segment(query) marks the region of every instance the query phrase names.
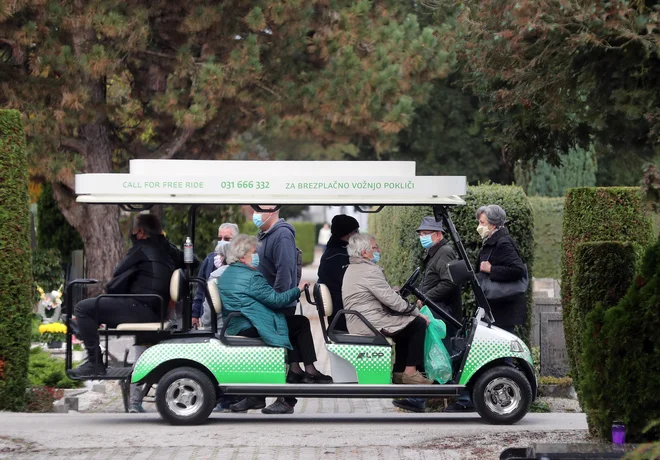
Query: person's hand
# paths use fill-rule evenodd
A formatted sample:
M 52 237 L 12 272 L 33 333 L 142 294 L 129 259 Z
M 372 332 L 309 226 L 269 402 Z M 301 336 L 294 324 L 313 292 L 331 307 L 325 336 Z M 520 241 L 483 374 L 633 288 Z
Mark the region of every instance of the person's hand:
M 305 291 L 304 290 L 309 288 L 310 287 L 310 283 L 308 282 L 304 282 L 302 286 L 302 287 L 301 291 Z
M 193 328 L 197 328 L 201 325 L 200 324 L 199 318 L 195 318 L 193 317 L 191 321 L 191 325 Z
M 423 304 L 421 300 L 417 300 L 417 306 L 420 308 L 424 307 L 423 306 Z
M 430 319 L 426 316 L 422 314 L 418 315 L 423 319 L 425 320 L 426 324 L 427 327 L 430 323 Z
M 490 262 L 486 261 L 480 263 L 480 271 L 485 273 L 489 273 L 491 272 L 491 268 L 492 266 Z

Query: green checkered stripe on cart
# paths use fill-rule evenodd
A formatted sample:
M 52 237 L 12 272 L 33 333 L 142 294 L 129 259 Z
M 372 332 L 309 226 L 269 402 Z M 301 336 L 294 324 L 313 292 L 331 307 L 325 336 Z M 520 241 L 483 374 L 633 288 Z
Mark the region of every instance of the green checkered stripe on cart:
M 271 347 L 243 347 L 237 346 L 227 347 L 217 340 L 213 339 L 207 342 L 193 343 L 162 343 L 149 348 L 142 355 L 136 364 L 133 374 L 132 381 L 137 382 L 141 380 L 160 365 L 170 360 L 181 359 L 190 360 L 204 365 L 216 378 L 219 383 L 285 383 L 286 371 L 286 349 Z
M 508 357 L 525 359 L 531 362 L 531 355 L 525 344 L 519 340 L 523 347 L 524 352 L 513 352 L 511 349 L 511 339 L 486 338 L 478 339 L 476 337 L 471 346 L 469 353 L 460 381 L 460 385 L 465 385 L 482 366 L 496 359 Z
M 331 352 L 351 363 L 355 368 L 359 384 L 387 384 L 391 383 L 392 360 L 392 348 L 388 346 L 381 346 L 338 344 L 327 344 L 327 349 Z

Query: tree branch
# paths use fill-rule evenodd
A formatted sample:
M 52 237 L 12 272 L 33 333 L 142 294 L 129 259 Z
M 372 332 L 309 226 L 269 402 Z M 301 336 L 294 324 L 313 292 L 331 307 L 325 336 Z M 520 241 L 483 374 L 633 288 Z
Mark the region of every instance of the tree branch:
M 68 137 L 60 137 L 60 146 L 73 150 L 77 152 L 82 155 L 88 155 L 88 146 L 86 142 L 79 139 Z
M 177 131 L 171 141 L 164 144 L 156 151 L 156 156 L 161 159 L 172 159 L 179 151 L 190 137 L 191 137 L 195 130 L 194 128 L 185 128 Z

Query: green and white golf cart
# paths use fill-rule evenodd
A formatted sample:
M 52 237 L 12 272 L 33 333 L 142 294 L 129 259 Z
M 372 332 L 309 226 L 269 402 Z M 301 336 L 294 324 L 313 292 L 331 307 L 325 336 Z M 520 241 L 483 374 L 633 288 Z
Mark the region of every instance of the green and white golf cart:
M 238 313 L 230 314 L 219 332 L 215 319 L 208 330 L 191 329 L 191 302 L 192 286 L 202 290 L 208 303 L 220 313 L 222 306 L 216 283 L 193 277 L 190 269 L 176 271 L 171 278 L 170 300 L 183 302 L 183 319 L 177 324 L 165 321 L 165 312 L 170 299 L 162 299 L 161 322 L 146 324 L 122 324 L 113 329 L 100 331 L 106 338 L 110 336 L 133 335 L 142 342 L 154 343 L 132 366 L 108 368 L 105 375 L 91 376 L 86 379 L 114 379 L 156 387 L 156 405 L 161 416 L 171 424 L 190 425 L 206 422 L 221 395 L 250 395 L 341 398 L 455 397 L 468 390 L 479 414 L 491 424 L 514 424 L 525 416 L 538 390 L 530 350 L 520 338 L 496 327 L 487 301 L 479 285 L 450 215 L 450 207 L 464 204 L 465 177 L 415 176 L 415 162 L 274 162 L 159 160 L 132 160 L 129 174 L 84 174 L 76 176 L 77 201 L 90 204 L 117 204 L 126 210 L 139 211 L 156 204 L 168 205 L 177 204 L 190 205 L 188 235 L 194 243 L 196 209 L 203 205 L 250 205 L 259 211 L 259 204 L 353 206 L 363 212 L 378 212 L 385 206 L 432 205 L 436 220 L 443 222 L 463 263 L 453 264 L 450 270 L 455 284 L 470 283 L 478 305 L 474 316 L 461 323 L 429 300 L 415 286 L 419 273 L 418 268 L 401 289 L 402 296 L 415 295 L 457 332 L 450 338 L 453 378 L 447 383 L 427 385 L 392 385 L 393 343 L 356 312 L 344 310 L 340 314 L 352 314 L 361 318 L 374 334 L 365 336 L 342 333 L 325 320 L 334 311 L 327 286 L 315 284 L 312 295 L 306 292 L 308 302 L 316 306 L 330 361 L 333 384 L 286 384 L 287 354 L 285 349 L 266 346 L 260 339 L 226 335 L 227 326 Z M 70 313 L 73 287 L 97 282 L 85 279 L 69 282 L 65 303 Z M 71 368 L 71 335 L 69 331 L 67 369 Z M 418 222 L 410 222 L 411 230 Z

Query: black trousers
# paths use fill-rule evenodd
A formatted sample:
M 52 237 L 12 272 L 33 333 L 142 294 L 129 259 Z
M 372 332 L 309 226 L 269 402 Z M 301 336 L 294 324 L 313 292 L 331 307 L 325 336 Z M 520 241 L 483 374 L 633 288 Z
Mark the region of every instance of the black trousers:
M 426 321 L 420 317 L 417 317 L 412 321 L 407 326 L 392 337 L 395 343 L 395 363 L 393 367 L 393 372 L 403 372 L 406 366 L 416 366 L 419 370 L 423 369 L 424 361 L 424 343 L 426 331 Z
M 285 316 L 289 332 L 289 338 L 292 345 L 293 349 L 288 352 L 289 362 L 294 362 L 298 363 L 302 362 L 306 365 L 313 364 L 317 359 L 315 352 L 314 344 L 309 321 L 307 317 L 302 315 Z M 255 338 L 259 337 L 257 329 L 253 327 L 240 331 L 238 335 Z
M 160 316 L 150 307 L 132 298 L 101 298 L 96 304 L 96 298 L 91 298 L 80 301 L 74 308 L 74 312 L 80 333 L 80 337 L 89 353 L 99 347 L 98 325 L 105 323 L 109 329 L 123 323 L 140 323 L 160 321 Z M 96 306 L 98 304 L 98 320 Z

